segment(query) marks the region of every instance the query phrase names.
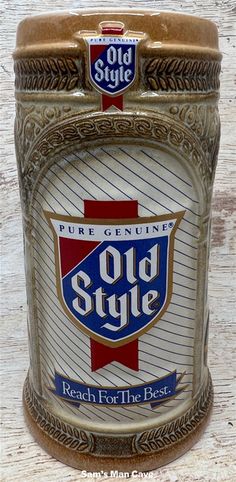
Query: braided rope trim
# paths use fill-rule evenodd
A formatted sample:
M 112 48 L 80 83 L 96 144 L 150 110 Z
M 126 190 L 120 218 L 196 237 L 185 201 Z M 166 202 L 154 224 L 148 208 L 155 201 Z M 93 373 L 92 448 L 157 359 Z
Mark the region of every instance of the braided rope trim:
M 19 59 L 14 62 L 15 80 L 15 86 L 16 90 L 29 91 L 71 91 L 76 88 L 80 87 L 81 77 L 77 63 L 74 58 L 39 58 Z
M 145 87 L 155 91 L 172 92 L 179 92 L 183 91 L 192 92 L 211 92 L 219 90 L 219 76 L 221 67 L 220 61 L 214 60 L 204 60 L 176 57 L 158 57 L 150 60 L 143 65 L 141 74 Z M 85 84 L 84 74 L 84 70 L 81 65 L 82 58 L 78 61 L 71 57 L 38 57 L 38 58 L 16 59 L 14 65 L 16 90 L 21 91 L 65 91 L 69 92 L 76 89 L 82 89 Z M 90 91 L 92 86 L 88 83 L 87 87 Z
M 179 91 L 210 92 L 219 90 L 220 85 L 219 78 L 221 67 L 220 61 L 208 60 L 204 60 L 184 58 L 163 57 L 150 60 L 145 67 L 145 77 L 147 86 L 152 90 L 157 91 L 166 91 L 175 92 Z
M 213 388 L 210 374 L 209 376 L 209 381 L 205 389 L 200 397 L 192 407 L 185 414 L 174 421 L 166 424 L 156 429 L 144 432 L 134 437 L 133 442 L 133 451 L 140 454 L 155 452 L 159 451 L 182 440 L 193 432 L 205 417 L 210 409 L 213 402 Z
M 24 390 L 23 392 L 28 411 L 40 429 L 46 433 L 51 438 L 60 444 L 76 452 L 82 452 L 84 453 L 93 451 L 94 442 L 92 434 L 88 433 L 60 420 L 60 419 L 53 415 L 46 409 L 42 405 L 36 396 L 33 389 L 31 387 L 28 375 L 24 385 Z

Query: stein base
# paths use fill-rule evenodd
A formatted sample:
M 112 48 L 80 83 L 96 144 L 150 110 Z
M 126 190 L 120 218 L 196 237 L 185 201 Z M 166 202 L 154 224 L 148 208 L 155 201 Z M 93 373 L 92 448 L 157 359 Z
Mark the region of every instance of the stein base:
M 56 440 L 54 436 L 47 434 L 52 434 L 53 429 L 48 427 L 50 418 L 55 420 L 55 416 L 51 415 L 45 409 L 37 414 L 37 409 L 42 405 L 37 400 L 36 393 L 32 397 L 33 389 L 28 387 L 31 385 L 27 377 L 24 388 L 23 399 L 25 419 L 31 433 L 42 448 L 52 456 L 65 464 L 81 470 L 85 470 L 89 472 L 95 472 L 104 471 L 108 472 L 115 471 L 122 472 L 143 471 L 141 472 L 150 471 L 169 463 L 182 455 L 187 451 L 198 441 L 205 429 L 211 414 L 213 402 L 213 390 L 210 376 L 205 392 L 205 397 L 203 392 L 190 410 L 191 416 L 190 422 L 186 421 L 187 430 L 182 428 L 178 429 L 178 439 L 172 443 L 168 443 L 164 448 L 160 448 L 149 453 L 139 453 L 135 445 L 134 440 L 144 434 L 129 434 L 128 438 L 121 435 L 119 445 L 127 447 L 127 440 L 132 439 L 133 441 L 130 446 L 132 453 L 127 456 L 117 456 L 120 449 L 117 446 L 117 435 L 107 437 L 109 440 L 110 455 L 107 450 L 108 444 L 104 443 L 105 450 L 103 450 L 103 439 L 106 440 L 106 437 L 99 434 L 90 434 L 93 441 L 93 448 L 89 448 L 87 453 L 75 450 L 74 448 L 68 447 L 68 442 L 69 438 L 65 435 L 64 440 L 65 444 Z M 97 451 L 96 455 L 91 454 L 92 451 Z M 186 433 L 179 437 L 181 431 Z M 99 435 L 102 437 L 99 443 Z M 42 418 L 46 415 L 47 420 Z M 190 425 L 194 428 L 189 430 Z M 185 420 L 188 412 L 184 416 Z M 56 428 L 54 432 L 59 432 Z M 80 434 L 79 429 L 75 429 Z M 83 436 L 86 437 L 85 431 Z M 61 434 L 60 440 L 63 438 Z

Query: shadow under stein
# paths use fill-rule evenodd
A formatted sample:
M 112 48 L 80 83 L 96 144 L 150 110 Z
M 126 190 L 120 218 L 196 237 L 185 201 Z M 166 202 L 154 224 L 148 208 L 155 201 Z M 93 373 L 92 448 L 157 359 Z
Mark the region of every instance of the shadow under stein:
M 24 387 L 23 397 L 26 421 L 34 437 L 45 450 L 64 463 L 83 470 L 110 471 L 152 470 L 180 456 L 198 440 L 209 418 L 213 398 L 212 385 L 206 358 L 208 322 L 207 279 L 209 253 L 211 197 L 219 143 L 219 118 L 217 104 L 219 91 L 220 56 L 216 26 L 209 21 L 192 16 L 147 10 L 81 10 L 70 13 L 49 14 L 26 18 L 18 27 L 14 57 L 16 81 L 16 113 L 15 136 L 23 216 L 28 314 L 30 368 Z

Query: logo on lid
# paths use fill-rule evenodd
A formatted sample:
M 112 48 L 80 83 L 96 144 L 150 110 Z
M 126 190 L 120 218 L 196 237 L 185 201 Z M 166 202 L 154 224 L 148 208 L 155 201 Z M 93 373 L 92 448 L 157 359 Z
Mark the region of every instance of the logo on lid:
M 121 23 L 110 22 L 110 23 L 103 22 L 100 24 L 101 30 L 101 34 L 96 36 L 86 37 L 89 47 L 89 74 L 91 83 L 102 95 L 102 110 L 105 110 L 112 106 L 114 106 L 120 110 L 123 110 L 123 93 L 132 85 L 135 80 L 136 74 L 136 61 L 137 45 L 141 38 L 140 34 L 135 37 L 124 31 L 124 25 Z

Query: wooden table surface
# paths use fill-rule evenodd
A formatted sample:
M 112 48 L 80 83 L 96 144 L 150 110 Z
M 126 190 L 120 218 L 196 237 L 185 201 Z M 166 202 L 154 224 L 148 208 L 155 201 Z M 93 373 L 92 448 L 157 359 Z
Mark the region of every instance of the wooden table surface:
M 209 344 L 209 363 L 214 383 L 215 393 L 214 410 L 211 422 L 201 440 L 187 453 L 179 459 L 151 474 L 153 480 L 174 482 L 181 481 L 236 481 L 235 456 L 236 451 L 235 444 L 236 433 L 235 408 L 235 339 L 232 334 L 235 330 L 236 284 L 235 276 L 236 232 L 235 228 L 236 194 L 235 142 L 236 134 L 235 70 L 236 56 L 236 9 L 234 0 L 169 0 L 165 1 L 145 1 L 144 5 L 161 9 L 179 11 L 199 15 L 212 20 L 218 25 L 220 38 L 220 47 L 223 54 L 220 109 L 222 125 L 221 145 L 214 191 L 211 256 L 209 282 L 209 293 L 211 313 L 211 320 Z M 97 478 L 89 476 L 85 477 L 78 471 L 64 465 L 53 459 L 40 448 L 28 432 L 23 419 L 21 395 L 23 382 L 27 371 L 28 361 L 26 321 L 26 303 L 20 203 L 14 148 L 13 126 L 14 122 L 14 79 L 11 55 L 14 48 L 16 25 L 27 15 L 35 14 L 47 11 L 77 8 L 82 5 L 99 6 L 97 1 L 41 0 L 2 0 L 1 5 L 1 86 L 1 173 L 3 233 L 2 250 L 2 345 L 1 353 L 2 367 L 2 457 L 2 469 L 1 480 L 9 482 L 32 481 L 56 481 L 107 480 L 106 477 Z M 113 0 L 109 2 L 102 2 L 104 6 L 118 3 Z M 150 476 L 143 479 L 132 478 L 132 480 L 151 480 Z M 138 0 L 131 5 L 142 5 Z M 118 480 L 126 480 L 122 476 Z

